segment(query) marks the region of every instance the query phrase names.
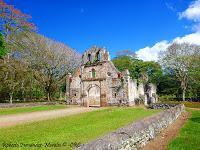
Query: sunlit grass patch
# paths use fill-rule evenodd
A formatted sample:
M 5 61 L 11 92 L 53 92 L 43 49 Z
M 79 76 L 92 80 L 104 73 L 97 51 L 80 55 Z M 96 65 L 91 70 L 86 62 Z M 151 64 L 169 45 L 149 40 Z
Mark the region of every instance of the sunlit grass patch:
M 141 108 L 118 108 L 114 107 L 112 108 L 104 109 L 96 111 L 84 113 L 81 114 L 54 119 L 19 125 L 14 127 L 4 128 L 0 129 L 0 144 L 6 143 L 21 144 L 41 144 L 40 149 L 46 149 L 45 145 L 49 143 L 50 144 L 58 144 L 58 149 L 69 149 L 80 144 L 96 138 L 104 134 L 117 129 L 129 123 L 157 113 L 160 110 L 149 110 Z M 24 148 L 22 145 L 22 149 L 28 149 Z

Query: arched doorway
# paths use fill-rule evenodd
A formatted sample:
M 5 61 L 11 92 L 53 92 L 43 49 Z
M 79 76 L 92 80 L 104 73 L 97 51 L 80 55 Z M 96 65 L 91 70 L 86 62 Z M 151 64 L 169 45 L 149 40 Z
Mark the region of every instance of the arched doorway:
M 88 90 L 88 96 L 89 106 L 100 106 L 100 88 L 96 85 L 91 85 L 89 89 Z

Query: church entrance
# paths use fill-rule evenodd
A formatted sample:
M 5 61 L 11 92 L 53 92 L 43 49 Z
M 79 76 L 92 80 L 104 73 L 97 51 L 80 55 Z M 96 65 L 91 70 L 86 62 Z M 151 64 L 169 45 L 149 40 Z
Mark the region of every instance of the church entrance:
M 99 108 L 100 104 L 100 89 L 97 85 L 93 85 L 89 88 L 88 93 L 89 106 L 98 106 Z

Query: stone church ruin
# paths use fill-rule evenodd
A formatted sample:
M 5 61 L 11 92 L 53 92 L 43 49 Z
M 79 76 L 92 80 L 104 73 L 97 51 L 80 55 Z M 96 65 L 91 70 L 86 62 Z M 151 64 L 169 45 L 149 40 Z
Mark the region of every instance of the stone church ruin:
M 102 107 L 105 106 L 120 105 L 124 105 L 131 106 L 136 104 L 142 100 L 145 105 L 156 102 L 157 100 L 156 92 L 156 88 L 153 84 L 149 83 L 145 85 L 142 83 L 137 83 L 137 80 L 131 78 L 128 70 L 124 70 L 123 72 L 118 71 L 118 70 L 114 65 L 110 59 L 109 53 L 105 48 L 92 47 L 83 54 L 82 58 L 82 62 L 81 66 L 77 69 L 73 75 L 68 75 L 68 87 L 67 93 L 69 100 L 69 104 L 77 104 L 89 107 L 90 106 L 98 106 Z

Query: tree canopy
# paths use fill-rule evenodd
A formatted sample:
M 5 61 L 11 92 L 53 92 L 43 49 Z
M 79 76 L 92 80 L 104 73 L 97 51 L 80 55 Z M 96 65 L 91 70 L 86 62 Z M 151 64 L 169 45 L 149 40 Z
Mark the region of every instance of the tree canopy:
M 7 51 L 6 47 L 5 46 L 5 42 L 1 33 L 0 34 L 0 58 L 1 58 L 6 55 Z
M 130 73 L 130 75 L 133 79 L 137 79 L 140 82 L 151 82 L 157 84 L 159 79 L 162 74 L 161 66 L 157 63 L 153 61 L 149 61 L 147 62 L 140 60 L 135 57 L 130 56 L 126 55 L 125 56 L 121 56 L 117 57 L 112 60 L 115 65 L 119 71 L 124 71 L 122 70 L 128 69 Z
M 0 34 L 0 59 L 0 81 L 0 101 L 9 100 L 11 104 L 14 99 L 19 99 L 24 101 L 28 100 L 37 99 L 46 99 L 50 100 L 57 97 L 64 97 L 63 85 L 65 82 L 66 75 L 71 72 L 79 65 L 80 59 L 80 55 L 74 50 L 62 43 L 53 40 L 38 34 L 35 32 L 36 27 L 30 20 L 31 16 L 28 15 L 15 8 L 13 5 L 7 4 L 4 0 L 0 0 L 0 29 L 2 34 Z
M 174 43 L 168 47 L 166 51 L 163 51 L 160 55 L 160 62 L 164 68 L 168 68 L 172 69 L 175 74 L 177 78 L 180 82 L 180 86 L 182 90 L 182 99 L 185 100 L 185 97 L 186 91 L 188 87 L 189 81 L 199 75 L 199 72 L 197 68 L 199 66 L 200 50 L 200 46 L 190 44 L 186 43 L 181 44 L 177 43 Z
M 73 72 L 76 67 L 79 66 L 81 58 L 78 52 L 64 44 L 41 35 L 36 32 L 36 26 L 30 20 L 31 16 L 24 13 L 17 9 L 13 5 L 7 4 L 4 0 L 0 0 L 0 79 L 0 101 L 5 101 L 10 100 L 11 103 L 14 99 L 24 100 L 23 101 L 35 99 L 46 99 L 50 100 L 59 98 L 63 99 L 65 95 L 65 78 L 67 74 Z M 116 57 L 112 60 L 117 69 L 121 71 L 128 69 L 132 78 L 137 79 L 138 83 L 153 83 L 157 85 L 158 96 L 170 96 L 173 98 L 178 98 L 182 97 L 183 101 L 186 98 L 200 98 L 200 46 L 184 43 L 173 43 L 164 51 L 159 56 L 159 62 L 139 60 L 134 51 L 126 50 L 118 51 Z

